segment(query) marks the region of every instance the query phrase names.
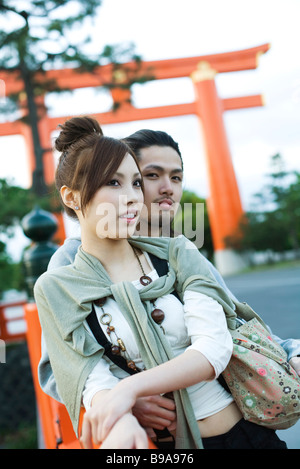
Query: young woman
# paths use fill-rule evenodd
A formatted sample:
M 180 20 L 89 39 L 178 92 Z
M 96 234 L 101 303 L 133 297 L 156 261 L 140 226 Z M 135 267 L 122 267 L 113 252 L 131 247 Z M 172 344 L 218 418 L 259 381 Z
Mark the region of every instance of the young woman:
M 143 202 L 142 180 L 137 161 L 132 151 L 124 142 L 104 137 L 97 122 L 89 118 L 74 118 L 65 123 L 56 142 L 56 149 L 62 152 L 57 170 L 56 183 L 67 212 L 78 218 L 81 228 L 81 244 L 73 264 L 48 271 L 40 277 L 35 286 L 35 297 L 42 327 L 58 391 L 69 412 L 74 428 L 77 433 L 80 409 L 83 401 L 87 409 L 83 425 L 83 442 L 88 448 L 92 437 L 95 443 L 105 442 L 113 434 L 113 445 L 119 445 L 124 438 L 124 432 L 117 432 L 116 428 L 127 428 L 127 433 L 134 437 L 130 444 L 134 447 L 145 447 L 145 433 L 131 412 L 140 397 L 173 392 L 177 414 L 176 443 L 178 448 L 209 448 L 218 445 L 235 448 L 251 447 L 278 448 L 285 447 L 273 431 L 252 425 L 244 421 L 231 396 L 220 385 L 216 379 L 225 368 L 232 354 L 232 341 L 227 326 L 234 327 L 235 321 L 234 305 L 228 295 L 215 280 L 201 254 L 184 238 L 133 238 Z M 104 350 L 90 331 L 87 321 L 93 305 L 99 322 L 115 353 L 123 355 L 131 366 L 144 370 L 130 377 L 105 357 Z M 169 273 L 159 277 L 150 260 L 153 255 L 168 262 Z M 246 434 L 247 445 L 239 438 Z M 171 293 L 176 289 L 180 299 Z

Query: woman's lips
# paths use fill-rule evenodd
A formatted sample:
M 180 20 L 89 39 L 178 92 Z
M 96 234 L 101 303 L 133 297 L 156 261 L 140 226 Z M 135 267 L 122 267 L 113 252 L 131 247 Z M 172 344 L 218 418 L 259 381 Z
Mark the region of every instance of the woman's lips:
M 137 217 L 137 213 L 135 212 L 129 212 L 125 214 L 120 216 L 120 218 L 125 220 L 128 224 L 134 223 L 136 221 Z

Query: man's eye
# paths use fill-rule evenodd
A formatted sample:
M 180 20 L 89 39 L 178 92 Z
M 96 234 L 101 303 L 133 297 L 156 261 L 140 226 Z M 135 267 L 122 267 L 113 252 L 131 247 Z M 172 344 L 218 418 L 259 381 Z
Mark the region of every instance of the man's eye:
M 144 177 L 151 178 L 157 178 L 158 176 L 158 174 L 154 173 L 147 173 L 149 174 L 145 174 Z
M 182 178 L 179 176 L 173 176 L 172 179 L 179 182 L 182 182 Z

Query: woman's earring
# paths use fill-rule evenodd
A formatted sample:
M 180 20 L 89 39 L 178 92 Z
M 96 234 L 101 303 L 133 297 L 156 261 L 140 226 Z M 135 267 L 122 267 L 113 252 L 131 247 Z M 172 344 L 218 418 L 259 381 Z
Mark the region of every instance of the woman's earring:
M 77 205 L 73 208 L 75 208 L 75 210 L 79 210 L 79 207 Z

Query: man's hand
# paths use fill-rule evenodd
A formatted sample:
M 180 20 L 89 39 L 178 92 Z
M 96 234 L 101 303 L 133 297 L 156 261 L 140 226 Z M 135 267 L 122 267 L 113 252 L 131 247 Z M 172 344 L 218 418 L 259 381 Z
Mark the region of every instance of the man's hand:
M 167 427 L 171 431 L 176 429 L 176 417 L 175 404 L 173 399 L 167 398 L 160 395 L 155 395 L 136 399 L 135 405 L 132 410 L 132 412 L 142 426 L 146 429 L 147 433 L 150 438 L 155 437 L 153 429 L 162 430 Z
M 135 404 L 132 410 L 133 415 L 137 418 L 140 424 L 144 427 L 149 427 L 161 430 L 172 425 L 176 426 L 176 419 L 175 404 L 173 400 L 159 395 L 143 397 L 137 399 Z

